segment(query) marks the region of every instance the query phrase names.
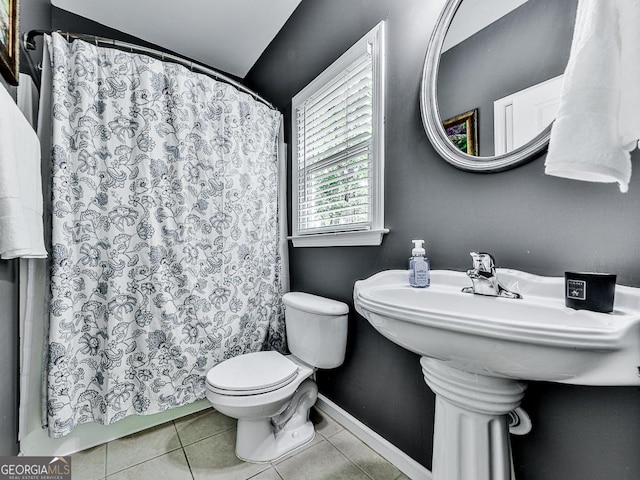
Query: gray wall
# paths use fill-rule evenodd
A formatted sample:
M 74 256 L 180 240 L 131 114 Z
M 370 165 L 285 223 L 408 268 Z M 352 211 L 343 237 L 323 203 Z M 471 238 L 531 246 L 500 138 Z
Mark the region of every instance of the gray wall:
M 21 0 L 20 5 L 20 31 L 25 34 L 31 30 L 51 30 L 51 8 L 50 0 Z M 31 51 L 28 56 L 22 49 L 20 55 L 20 71 L 27 74 L 31 75 L 35 82 L 39 86 L 39 73 L 37 66 L 41 60 L 42 50 L 42 43 L 40 39 L 37 43 L 37 51 Z
M 635 174 L 627 194 L 620 194 L 616 186 L 569 181 L 544 175 L 544 157 L 512 171 L 488 175 L 471 174 L 455 169 L 437 156 L 423 131 L 418 104 L 421 73 L 428 40 L 443 0 L 304 0 L 246 78 L 249 84 L 290 115 L 291 98 L 380 20 L 387 19 L 387 87 L 385 199 L 386 226 L 391 230 L 380 247 L 290 248 L 292 289 L 328 296 L 352 304 L 353 283 L 383 269 L 405 269 L 413 238 L 423 238 L 434 269 L 467 270 L 472 250 L 487 250 L 495 255 L 499 265 L 543 275 L 561 275 L 568 269 L 617 272 L 619 283 L 640 287 L 640 215 L 640 175 Z M 528 436 L 513 438 L 514 458 L 518 480 L 616 480 L 640 478 L 640 389 L 636 387 L 596 388 L 531 383 L 523 404 L 532 416 L 534 429 Z M 347 359 L 337 370 L 319 372 L 318 381 L 321 392 L 427 467 L 431 466 L 432 430 L 434 398 L 422 378 L 418 357 L 385 340 L 360 315 L 351 312 Z
M 2 260 L 0 264 L 0 324 L 2 325 L 0 337 L 0 380 L 3 386 L 0 390 L 0 456 L 16 455 L 18 451 L 17 433 L 18 429 L 17 421 L 18 417 L 18 324 L 18 278 L 17 274 L 18 264 L 16 260 L 6 261 Z

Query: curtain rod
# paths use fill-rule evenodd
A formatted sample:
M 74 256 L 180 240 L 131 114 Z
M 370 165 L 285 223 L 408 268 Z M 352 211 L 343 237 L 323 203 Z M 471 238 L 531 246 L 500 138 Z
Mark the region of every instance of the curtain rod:
M 106 47 L 110 47 L 129 50 L 131 52 L 146 54 L 162 61 L 169 61 L 179 64 L 199 73 L 207 75 L 230 84 L 271 108 L 277 110 L 271 103 L 252 90 L 233 79 L 211 68 L 193 61 L 172 54 L 130 43 L 98 36 L 79 33 L 73 33 L 56 30 L 55 32 L 63 36 L 69 41 L 72 39 L 78 39 Z M 53 33 L 48 30 L 32 30 L 22 35 L 22 43 L 25 50 L 36 50 L 35 37 Z

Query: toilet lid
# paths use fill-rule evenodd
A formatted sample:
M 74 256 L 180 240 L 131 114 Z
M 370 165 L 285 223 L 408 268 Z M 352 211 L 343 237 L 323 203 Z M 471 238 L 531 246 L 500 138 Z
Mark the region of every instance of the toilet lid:
M 206 379 L 209 386 L 214 390 L 220 390 L 229 395 L 248 395 L 272 391 L 291 382 L 297 376 L 298 366 L 280 353 L 272 351 L 262 351 L 242 355 L 226 360 L 215 366 L 208 373 Z

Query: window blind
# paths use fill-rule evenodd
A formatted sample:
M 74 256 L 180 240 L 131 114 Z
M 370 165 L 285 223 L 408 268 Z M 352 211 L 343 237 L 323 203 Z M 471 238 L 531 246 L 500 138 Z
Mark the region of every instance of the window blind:
M 370 44 L 339 76 L 310 97 L 296 109 L 296 116 L 298 164 L 298 230 L 300 234 L 333 231 L 365 230 L 371 228 L 372 204 L 373 101 L 373 61 Z

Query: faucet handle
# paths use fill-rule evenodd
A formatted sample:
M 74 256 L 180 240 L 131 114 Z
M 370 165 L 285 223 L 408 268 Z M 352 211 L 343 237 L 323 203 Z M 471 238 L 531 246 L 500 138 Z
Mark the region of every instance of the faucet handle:
M 491 296 L 497 296 L 518 299 L 523 297 L 520 294 L 509 290 L 499 283 L 495 266 L 495 259 L 491 254 L 484 252 L 470 252 L 473 262 L 473 268 L 467 271 L 467 275 L 471 278 L 473 285 L 462 289 L 462 292 L 476 294 Z
M 495 272 L 495 261 L 494 257 L 490 254 L 485 252 L 470 252 L 472 259 L 474 269 L 485 272 Z

